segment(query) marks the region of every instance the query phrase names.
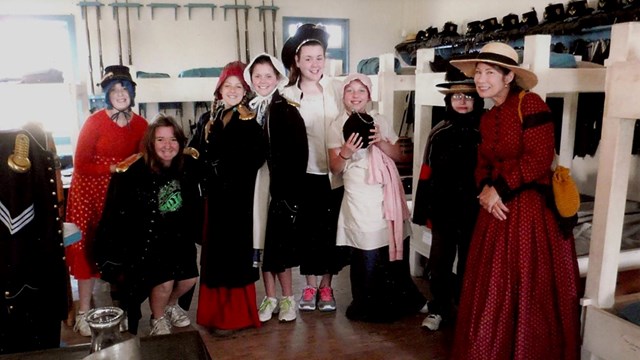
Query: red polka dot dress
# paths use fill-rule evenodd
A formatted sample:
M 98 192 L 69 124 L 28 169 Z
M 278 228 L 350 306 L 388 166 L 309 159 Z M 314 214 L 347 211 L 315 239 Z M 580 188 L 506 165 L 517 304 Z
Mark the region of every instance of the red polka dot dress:
M 127 126 L 119 127 L 108 115 L 104 109 L 93 114 L 87 119 L 80 132 L 74 158 L 74 170 L 67 202 L 67 211 L 65 221 L 76 224 L 82 232 L 82 240 L 65 248 L 66 260 L 72 275 L 77 279 L 83 280 L 98 276 L 98 271 L 90 255 L 91 244 L 95 236 L 95 231 L 102 214 L 108 184 L 111 176 L 110 165 L 120 162 L 129 156 L 139 151 L 140 143 L 147 126 L 146 119 L 134 114 Z
M 548 107 L 538 95 L 529 92 L 521 102 L 522 123 L 518 114 L 519 94 L 513 93 L 502 105 L 494 107 L 482 117 L 480 128 L 482 140 L 479 150 L 476 179 L 481 189 L 486 184 L 494 186 L 509 210 L 506 220 L 500 221 L 484 210 L 480 211 L 469 252 L 457 322 L 453 353 L 453 359 L 577 359 L 579 355 L 579 302 L 577 289 L 579 277 L 573 238 L 563 237 L 553 213 L 547 206 L 543 193 L 531 186 L 550 183 L 550 167 L 554 157 L 554 128 Z

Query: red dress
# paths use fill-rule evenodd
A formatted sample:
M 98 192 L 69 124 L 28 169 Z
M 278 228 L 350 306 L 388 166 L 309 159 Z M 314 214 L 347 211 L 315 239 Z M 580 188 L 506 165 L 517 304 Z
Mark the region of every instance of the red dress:
M 554 155 L 554 127 L 548 107 L 538 95 L 529 92 L 523 99 L 521 106 L 524 122 L 518 117 L 518 94 L 511 94 L 502 105 L 494 107 L 483 116 L 480 125 L 482 140 L 479 150 L 476 179 L 480 187 L 488 183 L 495 187 L 509 210 L 506 220 L 500 221 L 484 210 L 480 211 L 469 252 L 457 322 L 453 353 L 453 359 L 577 359 L 579 355 L 579 314 L 578 283 L 579 277 L 573 237 L 564 238 L 552 211 L 547 207 L 543 193 L 531 188 L 531 184 L 550 184 L 550 168 Z
M 77 279 L 83 280 L 98 276 L 98 271 L 90 256 L 90 246 L 95 236 L 95 231 L 102 214 L 108 184 L 111 177 L 110 165 L 121 161 L 140 150 L 140 143 L 148 124 L 144 118 L 134 114 L 127 126 L 119 127 L 108 115 L 104 109 L 93 114 L 87 119 L 80 132 L 74 158 L 74 170 L 68 196 L 66 217 L 64 221 L 76 224 L 82 232 L 82 240 L 65 248 L 66 261 L 72 275 Z

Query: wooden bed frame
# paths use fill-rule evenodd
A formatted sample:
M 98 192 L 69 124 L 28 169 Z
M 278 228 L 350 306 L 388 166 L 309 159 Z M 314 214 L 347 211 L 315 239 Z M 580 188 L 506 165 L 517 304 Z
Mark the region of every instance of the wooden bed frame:
M 629 301 L 640 301 L 640 294 L 632 294 L 616 299 L 615 295 L 617 274 L 620 268 L 620 260 L 629 257 L 633 259 L 633 265 L 636 269 L 640 260 L 640 251 L 635 250 L 631 256 L 621 256 L 620 249 L 625 202 L 627 194 L 635 119 L 640 118 L 640 103 L 636 96 L 640 90 L 640 22 L 615 24 L 612 29 L 610 53 L 607 63 L 607 72 L 605 86 L 605 103 L 601 144 L 602 148 L 598 169 L 592 235 L 589 254 L 589 264 L 584 298 L 582 299 L 583 311 L 583 338 L 582 359 L 610 359 L 623 360 L 640 358 L 640 327 L 614 315 L 612 309 Z
M 640 301 L 640 294 L 630 294 L 615 299 L 617 271 L 640 268 L 640 249 L 620 252 L 625 202 L 629 183 L 634 120 L 640 118 L 640 101 L 636 98 L 640 92 L 640 22 L 616 24 L 612 27 L 610 55 L 605 68 L 549 69 L 550 35 L 535 35 L 525 37 L 524 61 L 539 76 L 539 82 L 534 91 L 543 97 L 560 97 L 564 99 L 562 134 L 559 161 L 564 166 L 572 166 L 578 92 L 605 92 L 605 112 L 598 164 L 595 191 L 595 207 L 589 255 L 578 259 L 581 274 L 586 276 L 586 291 L 581 303 L 583 307 L 583 332 L 582 359 L 610 359 L 623 360 L 640 358 L 640 327 L 614 315 L 614 309 L 632 301 Z M 414 166 L 414 174 L 419 169 L 426 138 L 431 126 L 431 106 L 443 105 L 442 95 L 433 86 L 444 81 L 444 74 L 431 72 L 427 63 L 434 58 L 434 49 L 419 49 L 416 76 L 416 110 Z M 417 276 L 419 255 L 428 256 L 430 248 L 430 235 L 423 227 L 413 226 L 414 235 L 411 241 L 412 251 L 412 272 Z
M 582 92 L 603 92 L 606 68 L 550 68 L 551 35 L 533 35 L 525 37 L 524 44 L 524 63 L 538 75 L 539 83 L 533 90 L 543 98 L 550 97 L 563 97 L 563 108 L 559 163 L 571 169 L 573 161 L 574 133 L 575 135 L 578 94 Z M 444 81 L 444 73 L 432 73 L 428 63 L 435 58 L 435 49 L 419 49 L 416 73 L 416 120 L 414 138 L 414 174 L 419 171 L 428 134 L 432 124 L 431 111 L 433 106 L 445 106 L 442 94 L 437 91 L 435 85 Z M 411 259 L 412 273 L 418 276 L 420 271 L 419 263 L 420 259 L 419 255 L 428 256 L 430 249 L 430 241 L 431 237 L 429 231 L 423 227 L 413 225 L 413 231 Z M 587 260 L 582 262 L 585 273 Z M 418 179 L 414 179 L 414 189 Z

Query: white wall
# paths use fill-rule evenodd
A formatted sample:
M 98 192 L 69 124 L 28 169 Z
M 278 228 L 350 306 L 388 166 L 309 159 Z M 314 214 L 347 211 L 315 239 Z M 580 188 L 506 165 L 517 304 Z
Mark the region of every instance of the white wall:
M 143 0 L 140 20 L 135 9 L 130 9 L 130 20 L 133 68 L 144 71 L 169 73 L 173 77 L 183 70 L 200 67 L 220 67 L 236 58 L 236 28 L 233 10 L 227 12 L 227 20 L 223 20 L 223 10 L 217 7 L 212 21 L 210 10 L 205 8 L 192 9 L 191 21 L 188 19 L 187 8 L 179 7 L 177 21 L 173 9 L 157 8 L 151 21 L 151 9 L 146 5 L 152 1 Z M 282 16 L 329 17 L 350 19 L 351 38 L 350 69 L 354 72 L 358 61 L 362 58 L 377 56 L 382 53 L 393 52 L 393 46 L 401 41 L 403 25 L 412 12 L 404 10 L 403 1 L 373 0 L 325 0 L 321 1 L 299 0 L 274 0 L 279 9 L 276 22 L 276 37 L 279 55 L 282 44 Z M 80 8 L 74 0 L 2 0 L 0 4 L 0 14 L 71 14 L 76 16 L 76 28 L 80 65 L 84 67 L 83 76 L 88 74 L 85 26 L 80 16 Z M 103 1 L 101 26 L 103 61 L 105 65 L 118 63 L 117 27 L 108 1 Z M 258 21 L 258 10 L 251 9 L 249 15 L 250 52 L 254 55 L 263 50 L 262 23 Z M 94 74 L 98 68 L 98 46 L 94 7 L 90 7 L 89 12 Z M 124 63 L 128 66 L 125 16 L 121 15 L 121 31 Z M 244 20 L 240 15 L 241 42 L 244 50 Z M 262 0 L 248 0 L 248 5 L 256 7 L 262 4 Z M 191 0 L 174 0 L 174 4 L 186 5 Z M 268 16 L 268 35 L 271 42 L 271 20 Z M 221 6 L 224 2 L 214 1 L 216 5 Z M 372 26 L 372 24 L 382 24 L 385 26 Z M 363 11 L 370 15 L 363 16 Z
M 346 18 L 350 20 L 350 71 L 355 71 L 359 60 L 394 51 L 394 46 L 403 40 L 402 33 L 412 33 L 431 26 L 441 29 L 447 20 L 458 24 L 458 32 L 464 33 L 467 22 L 496 16 L 499 20 L 510 11 L 520 15 L 535 6 L 540 20 L 548 0 L 518 0 L 505 3 L 492 3 L 470 0 L 275 0 L 275 5 L 279 7 L 276 24 L 276 37 L 279 55 L 282 44 L 282 16 L 291 16 Z M 219 67 L 236 58 L 236 29 L 233 11 L 227 11 L 227 21 L 223 20 L 223 10 L 217 7 L 212 21 L 210 10 L 205 8 L 192 9 L 192 18 L 188 19 L 186 7 L 179 7 L 176 21 L 173 9 L 157 8 L 152 21 L 149 0 L 139 0 L 142 5 L 140 20 L 135 9 L 129 9 L 133 69 L 152 72 L 161 72 L 176 76 L 180 71 L 200 67 Z M 76 1 L 66 0 L 2 0 L 0 4 L 0 14 L 73 14 L 76 18 L 76 29 L 81 81 L 86 84 L 88 71 L 85 26 L 80 16 L 81 10 Z M 103 64 L 107 65 L 118 63 L 117 29 L 108 0 L 103 2 L 101 23 Z M 251 9 L 249 15 L 250 52 L 254 55 L 263 50 L 262 23 L 258 21 L 258 10 Z M 99 80 L 97 28 L 95 17 L 95 8 L 89 7 L 89 13 L 94 75 L 95 81 Z M 128 65 L 127 39 L 125 19 L 121 14 L 120 34 L 122 38 L 124 63 Z M 262 4 L 262 0 L 248 0 L 248 5 L 256 7 Z M 241 42 L 244 47 L 244 23 L 241 15 Z M 189 4 L 191 0 L 173 0 L 180 5 Z M 211 1 L 220 7 L 223 1 Z
M 282 44 L 282 16 L 346 18 L 350 20 L 350 71 L 356 71 L 357 62 L 361 59 L 394 52 L 394 46 L 403 40 L 402 33 L 413 33 L 433 25 L 441 31 L 445 22 L 451 21 L 457 24 L 459 33 L 465 33 L 467 22 L 495 17 L 499 20 L 510 12 L 520 16 L 534 7 L 541 22 L 545 8 L 550 0 L 514 0 L 506 3 L 467 0 L 275 0 L 275 5 L 279 7 L 276 25 L 276 36 L 279 54 Z M 150 0 L 139 0 L 143 5 L 140 20 L 135 9 L 130 10 L 133 70 L 168 73 L 174 78 L 180 71 L 192 68 L 221 66 L 236 58 L 235 18 L 231 10 L 227 15 L 227 22 L 223 18 L 223 10 L 216 7 L 213 21 L 209 9 L 202 8 L 192 9 L 192 19 L 188 19 L 187 8 L 179 7 L 176 21 L 173 9 L 156 9 L 153 21 L 151 17 Z M 74 15 L 76 20 L 79 73 L 78 96 L 86 98 L 88 86 L 88 73 L 85 29 L 76 0 L 1 0 L 0 5 L 0 14 L 23 14 Z M 103 62 L 105 66 L 118 63 L 117 29 L 108 0 L 103 0 L 101 23 Z M 576 174 L 588 194 L 594 189 L 597 159 L 587 158 L 574 161 L 574 168 L 581 173 Z M 250 51 L 252 55 L 262 51 L 262 23 L 258 21 L 258 11 L 252 8 L 249 17 Z M 94 74 L 94 82 L 99 82 L 98 47 L 94 8 L 90 8 L 89 12 Z M 126 24 L 122 15 L 121 20 L 121 35 L 123 39 L 123 60 L 127 64 Z M 262 4 L 262 0 L 248 0 L 248 5 L 257 6 Z M 231 1 L 214 0 L 209 2 L 220 6 Z M 632 183 L 629 191 L 640 190 L 640 185 Z M 597 0 L 588 0 L 589 7 L 596 8 Z M 191 0 L 172 0 L 182 6 Z M 78 123 L 82 122 L 88 113 L 80 114 Z M 638 168 L 638 157 L 634 157 L 634 168 Z M 241 32 L 241 43 L 245 39 Z M 245 24 L 241 21 L 242 31 Z

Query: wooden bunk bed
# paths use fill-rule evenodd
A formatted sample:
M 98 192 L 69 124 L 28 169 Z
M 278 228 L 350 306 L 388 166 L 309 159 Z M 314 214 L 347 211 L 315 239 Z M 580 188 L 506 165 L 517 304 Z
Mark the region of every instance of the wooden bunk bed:
M 543 98 L 550 97 L 561 97 L 563 101 L 562 125 L 559 158 L 559 163 L 571 169 L 573 162 L 574 134 L 575 135 L 578 94 L 588 92 L 604 92 L 606 69 L 602 67 L 550 68 L 551 35 L 533 35 L 525 37 L 523 63 L 536 73 L 539 79 L 538 85 L 532 90 Z M 432 73 L 429 64 L 435 57 L 435 49 L 419 49 L 416 73 L 416 81 L 414 145 L 414 158 L 413 169 L 415 174 L 419 171 L 428 134 L 432 124 L 431 114 L 432 106 L 444 106 L 443 96 L 437 91 L 436 84 L 444 82 L 444 73 Z M 419 226 L 413 225 L 413 236 L 411 240 L 410 263 L 413 276 L 419 276 L 421 271 L 420 256 L 428 257 L 430 251 L 431 237 L 429 230 Z M 582 275 L 586 274 L 588 259 L 584 257 L 579 262 Z M 414 179 L 414 188 L 418 180 Z
M 136 104 L 147 104 L 147 116 L 152 116 L 159 111 L 158 103 L 184 103 L 211 102 L 214 88 L 218 81 L 218 77 L 188 78 L 172 77 L 168 78 L 136 78 Z M 415 87 L 415 75 L 400 75 L 395 73 L 395 54 L 388 53 L 379 56 L 379 70 L 377 75 L 369 75 L 373 85 L 372 101 L 376 103 L 378 112 L 392 120 L 396 113 L 394 97 L 396 91 L 413 91 Z M 338 75 L 342 68 L 341 62 L 329 60 L 325 69 L 326 75 L 343 79 Z M 192 108 L 184 105 L 185 117 L 194 117 Z
M 619 298 L 615 297 L 616 279 L 623 260 L 627 257 L 631 259 L 629 266 L 638 267 L 640 260 L 640 250 L 625 256 L 619 252 L 622 229 L 622 221 L 627 194 L 630 168 L 634 120 L 640 118 L 640 103 L 636 99 L 640 86 L 640 22 L 615 24 L 612 29 L 612 38 L 605 85 L 605 103 L 601 144 L 602 150 L 598 168 L 592 238 L 590 243 L 589 262 L 585 294 L 582 300 L 583 310 L 583 336 L 582 359 L 610 359 L 623 360 L 640 358 L 640 327 L 614 315 L 612 309 L 627 302 L 640 300 L 640 294 L 632 294 Z

